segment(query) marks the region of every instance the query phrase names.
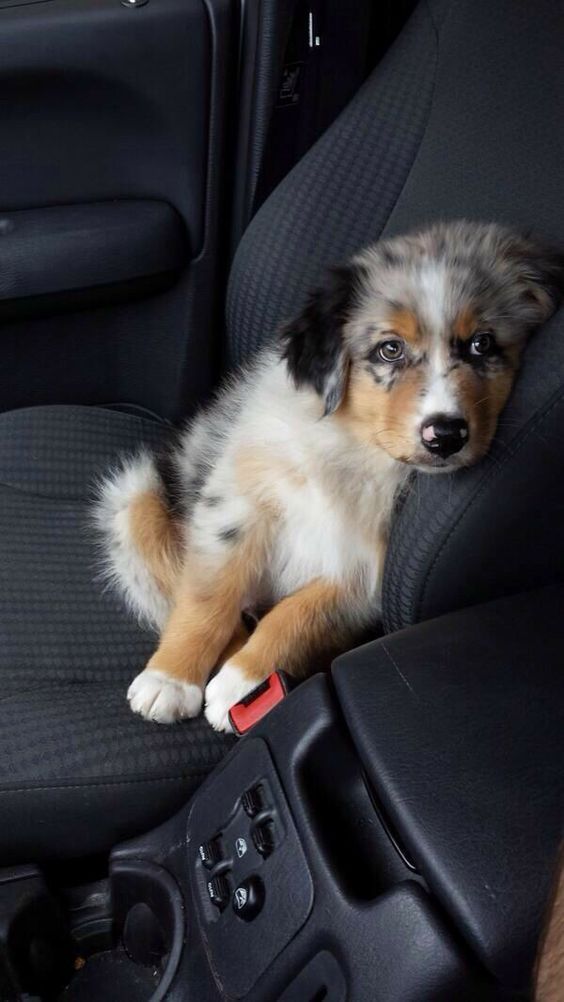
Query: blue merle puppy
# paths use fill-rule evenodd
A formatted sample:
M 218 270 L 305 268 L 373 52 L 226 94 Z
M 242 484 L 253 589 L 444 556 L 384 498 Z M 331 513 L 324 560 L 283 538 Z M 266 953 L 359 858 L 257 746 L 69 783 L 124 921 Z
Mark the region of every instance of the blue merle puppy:
M 181 432 L 167 458 L 180 502 L 171 507 L 158 460 L 147 451 L 126 460 L 102 483 L 96 514 L 104 544 L 108 574 L 133 612 L 160 631 L 158 648 L 127 691 L 132 710 L 153 721 L 167 723 L 199 714 L 205 697 L 205 715 L 216 730 L 229 730 L 228 710 L 277 668 L 302 674 L 322 655 L 330 656 L 352 645 L 357 634 L 378 617 L 383 566 L 394 502 L 413 468 L 437 475 L 471 465 L 486 453 L 512 386 L 526 339 L 555 311 L 564 287 L 563 259 L 527 237 L 497 225 L 462 221 L 435 225 L 418 233 L 382 241 L 356 255 L 347 265 L 331 270 L 294 321 Z M 255 630 L 249 634 L 241 618 L 245 610 L 261 614 Z

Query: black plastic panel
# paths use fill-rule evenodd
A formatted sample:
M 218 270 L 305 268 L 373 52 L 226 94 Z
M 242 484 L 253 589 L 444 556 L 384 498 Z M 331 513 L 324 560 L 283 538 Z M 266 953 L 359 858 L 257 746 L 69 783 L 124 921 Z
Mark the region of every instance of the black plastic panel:
M 198 914 L 202 938 L 206 942 L 215 976 L 228 995 L 238 998 L 244 997 L 304 924 L 313 904 L 313 885 L 301 846 L 281 787 L 265 742 L 250 739 L 225 766 L 219 767 L 205 797 L 196 799 L 188 821 L 188 856 L 191 866 L 191 889 Z M 248 922 L 240 918 L 232 902 L 237 889 L 245 890 L 245 881 L 252 878 L 263 888 L 264 900 L 257 915 Z M 223 847 L 222 861 L 211 872 L 202 863 L 197 847 L 213 837 L 219 838 Z M 273 847 L 266 859 L 257 850 L 255 837 L 259 827 L 268 817 L 274 829 Z M 223 911 L 211 902 L 208 887 L 215 874 L 225 882 L 228 894 Z M 251 819 L 242 801 L 242 795 L 261 786 L 261 803 L 259 811 Z
M 203 236 L 211 55 L 210 25 L 202 0 L 152 0 L 142 8 L 129 10 L 115 0 L 56 0 L 26 8 L 13 7 L 0 10 L 0 39 L 2 46 L 1 172 L 0 209 L 7 210 L 122 198 L 157 198 L 171 203 L 185 219 L 195 253 L 201 249 Z
M 453 934 L 421 880 L 406 865 L 384 826 L 367 786 L 326 677 L 317 676 L 293 692 L 242 740 L 197 792 L 191 807 L 160 829 L 117 849 L 114 862 L 130 859 L 153 860 L 172 871 L 184 893 L 187 919 L 186 943 L 179 969 L 167 996 L 170 1002 L 215 1002 L 245 993 L 246 1002 L 344 1002 L 482 1002 L 486 999 L 502 1000 Z M 252 872 L 264 878 L 265 906 L 254 919 L 246 923 L 229 912 L 229 902 L 222 912 L 206 900 L 207 879 L 222 874 L 230 880 L 231 890 Z M 266 862 L 259 859 L 251 846 L 253 827 L 265 813 L 275 816 L 279 840 Z M 198 851 L 200 843 L 220 836 L 223 862 L 204 867 Z M 264 801 L 257 813 L 245 811 L 241 798 L 249 789 L 266 780 Z M 238 861 L 234 836 L 249 838 L 249 848 Z M 267 901 L 277 906 L 267 913 Z
M 0 408 L 5 409 L 44 403 L 135 403 L 167 416 L 176 418 L 195 408 L 215 383 L 221 303 L 220 260 L 224 244 L 219 232 L 225 221 L 223 201 L 229 169 L 226 146 L 227 112 L 233 98 L 237 35 L 232 0 L 151 0 L 142 6 L 127 8 L 117 0 L 51 0 L 45 3 L 0 8 L 0 93 L 0 213 L 125 201 L 165 202 L 181 219 L 190 243 L 178 282 L 166 291 L 166 283 L 148 281 L 145 288 L 115 280 L 109 255 L 103 297 L 73 295 L 43 304 L 47 319 L 32 317 L 19 296 L 17 310 L 4 311 L 0 343 Z M 43 247 L 29 245 L 26 268 L 40 274 L 44 260 Z M 44 222 L 44 238 L 53 241 Z M 69 273 L 74 262 L 65 255 Z M 98 267 L 104 268 L 102 247 Z
M 305 999 L 312 1000 L 316 1002 L 346 1002 L 347 997 L 345 979 L 341 969 L 334 956 L 329 952 L 324 950 L 319 953 L 310 961 L 306 965 L 285 991 L 279 997 L 278 1002 L 301 1002 Z
M 178 214 L 166 203 L 147 200 L 117 200 L 110 202 L 100 202 L 4 213 L 0 215 L 0 301 L 49 295 L 125 282 L 165 273 L 178 273 L 188 260 L 188 245 L 185 228 Z
M 543 914 L 564 825 L 564 789 L 561 776 L 564 759 L 564 631 L 561 626 L 564 588 L 556 587 L 470 608 L 399 632 L 340 657 L 332 671 L 349 728 L 375 792 L 422 875 L 478 958 L 502 984 L 513 990 L 527 991 Z

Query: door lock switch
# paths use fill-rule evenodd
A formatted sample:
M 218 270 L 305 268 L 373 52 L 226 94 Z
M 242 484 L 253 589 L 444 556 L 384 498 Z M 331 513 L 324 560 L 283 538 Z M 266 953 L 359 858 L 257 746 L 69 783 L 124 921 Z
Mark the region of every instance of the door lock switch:
M 232 906 L 234 911 L 237 916 L 245 921 L 250 921 L 256 917 L 263 907 L 265 896 L 265 892 L 264 885 L 260 877 L 256 875 L 251 875 L 239 884 L 234 890 L 232 900 Z

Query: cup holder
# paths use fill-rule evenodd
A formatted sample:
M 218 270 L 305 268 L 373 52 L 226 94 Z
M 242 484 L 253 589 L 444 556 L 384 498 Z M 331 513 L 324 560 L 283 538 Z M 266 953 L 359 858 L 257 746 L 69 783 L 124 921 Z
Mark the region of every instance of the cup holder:
M 110 869 L 111 927 L 111 940 L 103 950 L 98 942 L 90 952 L 88 930 L 79 937 L 81 954 L 78 960 L 78 969 L 69 984 L 59 996 L 60 1002 L 92 1002 L 103 998 L 105 1002 L 121 1002 L 125 997 L 130 1002 L 158 1002 L 165 998 L 179 963 L 185 938 L 183 901 L 178 885 L 172 876 L 160 866 L 146 861 L 129 859 L 114 862 Z

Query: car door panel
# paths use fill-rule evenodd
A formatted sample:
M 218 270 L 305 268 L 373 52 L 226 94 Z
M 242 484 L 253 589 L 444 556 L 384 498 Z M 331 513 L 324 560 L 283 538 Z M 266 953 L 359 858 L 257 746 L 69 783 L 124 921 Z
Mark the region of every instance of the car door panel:
M 173 418 L 193 406 L 211 385 L 216 347 L 218 242 L 225 163 L 226 110 L 231 89 L 233 22 L 229 0 L 150 0 L 142 6 L 125 6 L 117 0 L 46 0 L 38 5 L 0 7 L 0 298 L 16 288 L 16 298 L 57 291 L 58 297 L 42 318 L 29 321 L 30 307 L 4 313 L 0 344 L 4 364 L 0 382 L 0 407 L 5 409 L 25 404 L 60 402 L 108 403 L 126 399 Z M 105 284 L 112 286 L 133 278 L 136 270 L 139 281 L 110 302 L 89 295 L 86 305 L 63 293 Z M 157 238 L 144 225 L 159 202 L 162 216 L 176 221 L 169 247 L 164 229 Z M 83 218 L 82 249 L 80 231 L 62 248 L 58 227 L 63 215 Z M 150 277 L 172 271 L 179 279 L 169 292 L 155 286 Z M 36 231 L 37 239 L 22 240 L 22 222 Z M 53 247 L 58 246 L 57 280 L 53 283 Z M 144 243 L 144 267 L 134 265 Z

